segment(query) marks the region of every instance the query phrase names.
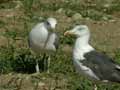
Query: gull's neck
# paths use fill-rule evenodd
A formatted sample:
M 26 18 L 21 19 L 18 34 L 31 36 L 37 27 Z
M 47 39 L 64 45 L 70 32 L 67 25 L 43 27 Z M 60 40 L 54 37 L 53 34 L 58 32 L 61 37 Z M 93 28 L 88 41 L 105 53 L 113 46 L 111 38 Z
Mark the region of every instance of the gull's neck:
M 75 44 L 73 51 L 73 58 L 81 60 L 84 59 L 84 55 L 83 57 L 84 54 L 93 50 L 95 49 L 88 43 L 89 41 L 89 34 L 88 36 L 84 36 L 80 37 L 77 38 Z

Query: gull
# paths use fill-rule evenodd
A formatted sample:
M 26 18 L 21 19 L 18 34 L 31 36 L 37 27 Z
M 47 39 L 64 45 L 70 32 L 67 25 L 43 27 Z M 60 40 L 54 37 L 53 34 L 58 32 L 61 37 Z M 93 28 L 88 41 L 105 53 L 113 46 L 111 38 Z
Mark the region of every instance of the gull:
M 57 22 L 58 21 L 54 18 L 50 17 L 48 19 L 43 22 L 39 23 L 33 27 L 30 33 L 29 34 L 28 40 L 29 46 L 32 50 L 33 52 L 39 55 L 42 53 L 49 53 L 49 54 L 53 52 L 56 52 L 58 48 L 59 38 L 57 34 L 57 33 L 54 32 Z M 40 72 L 39 68 L 39 64 L 37 59 L 36 62 L 36 66 L 35 66 L 37 74 L 39 72 Z M 47 72 L 49 73 L 50 59 L 50 55 L 48 58 L 48 68 Z
M 120 65 L 118 64 L 109 57 L 106 55 L 102 53 L 101 53 L 93 48 L 89 43 L 90 35 L 90 31 L 88 27 L 89 26 L 83 25 L 78 25 L 76 26 L 71 30 L 66 31 L 64 34 L 65 36 L 68 35 L 72 35 L 76 36 L 76 39 L 73 51 L 73 63 L 75 67 L 77 72 L 78 72 L 82 75 L 86 76 L 94 80 L 106 82 L 115 82 L 120 83 Z M 97 90 L 97 87 L 94 89 Z

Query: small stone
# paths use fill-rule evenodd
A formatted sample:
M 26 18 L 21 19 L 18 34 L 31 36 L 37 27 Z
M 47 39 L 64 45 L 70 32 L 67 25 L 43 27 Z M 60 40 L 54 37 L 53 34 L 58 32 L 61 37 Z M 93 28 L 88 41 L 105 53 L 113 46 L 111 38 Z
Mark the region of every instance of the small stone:
M 76 13 L 71 17 L 75 20 L 79 20 L 83 18 L 81 14 L 80 13 Z
M 109 22 L 116 22 L 116 20 L 112 19 L 113 20 L 109 20 Z
M 48 86 L 44 83 L 43 82 L 39 82 L 38 85 L 37 89 L 38 88 L 37 90 L 48 90 Z M 50 90 L 51 90 L 51 89 L 50 88 Z
M 12 1 L 17 4 L 15 7 L 15 9 L 18 9 L 19 8 L 23 5 L 21 1 Z
M 88 17 L 84 18 L 87 20 L 90 20 L 90 18 Z
M 110 6 L 110 4 L 105 4 L 104 6 L 105 8 L 109 8 Z
M 63 8 L 59 8 L 56 12 L 61 13 L 65 12 L 64 11 Z
M 108 17 L 104 16 L 101 18 L 106 21 L 108 20 Z
M 39 81 L 38 86 L 45 86 L 45 83 L 41 82 L 40 83 Z
M 39 20 L 44 20 L 44 18 L 43 17 L 39 17 Z

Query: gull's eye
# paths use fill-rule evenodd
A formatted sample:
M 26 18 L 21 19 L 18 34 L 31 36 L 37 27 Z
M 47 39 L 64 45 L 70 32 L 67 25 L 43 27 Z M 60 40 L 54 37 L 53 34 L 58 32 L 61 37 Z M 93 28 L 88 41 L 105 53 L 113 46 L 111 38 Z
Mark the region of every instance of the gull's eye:
M 47 20 L 46 22 L 46 25 L 49 26 L 50 26 L 50 24 Z
M 51 24 L 47 21 L 45 23 L 48 29 L 52 28 L 51 27 Z
M 80 31 L 84 30 L 85 29 L 80 27 L 79 30 Z
M 80 31 L 84 29 L 84 27 L 79 26 L 74 29 L 76 29 Z

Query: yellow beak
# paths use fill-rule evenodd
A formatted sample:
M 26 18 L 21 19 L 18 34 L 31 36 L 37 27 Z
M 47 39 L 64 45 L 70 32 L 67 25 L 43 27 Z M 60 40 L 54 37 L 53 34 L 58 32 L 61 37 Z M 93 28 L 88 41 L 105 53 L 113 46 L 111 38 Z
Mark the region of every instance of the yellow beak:
M 66 31 L 64 34 L 64 36 L 70 35 L 74 35 L 74 33 L 70 31 Z

